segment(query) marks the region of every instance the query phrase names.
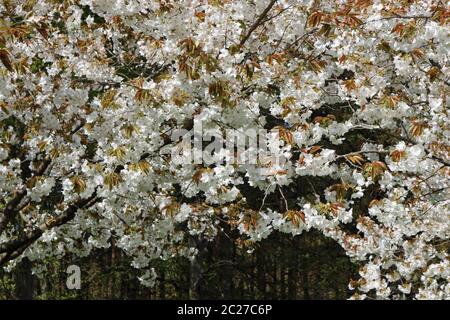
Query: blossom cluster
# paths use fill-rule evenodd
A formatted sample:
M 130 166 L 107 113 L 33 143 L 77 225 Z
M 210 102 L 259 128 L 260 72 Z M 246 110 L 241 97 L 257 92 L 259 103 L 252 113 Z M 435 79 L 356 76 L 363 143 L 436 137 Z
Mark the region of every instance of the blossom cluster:
M 143 269 L 142 283 L 151 285 L 155 276 L 151 261 L 179 256 L 195 257 L 197 250 L 189 239 L 196 236 L 212 241 L 225 223 L 238 230 L 243 241 L 259 241 L 275 231 L 296 235 L 314 228 L 339 243 L 351 259 L 361 265 L 358 278 L 348 280 L 355 298 L 385 298 L 450 299 L 450 258 L 448 253 L 450 233 L 450 135 L 447 96 L 449 85 L 449 10 L 444 1 L 424 0 L 317 0 L 221 0 L 6 0 L 0 3 L 0 262 L 10 268 L 24 256 L 36 261 L 68 253 L 86 256 L 94 248 L 110 247 L 112 241 L 133 259 L 133 267 Z M 274 132 L 283 143 L 280 152 L 287 161 L 276 163 L 269 158 L 252 165 L 186 163 L 163 150 L 179 148 L 179 141 L 170 141 L 172 131 L 192 128 L 193 118 L 201 119 L 204 130 L 241 130 L 259 128 Z M 275 193 L 283 204 L 275 207 L 265 200 Z

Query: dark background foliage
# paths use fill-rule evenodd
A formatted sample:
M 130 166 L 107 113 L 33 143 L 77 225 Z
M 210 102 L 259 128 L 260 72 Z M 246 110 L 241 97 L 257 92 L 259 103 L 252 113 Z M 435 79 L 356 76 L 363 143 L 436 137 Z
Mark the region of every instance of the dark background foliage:
M 41 278 L 31 275 L 32 262 L 24 259 L 13 273 L 0 272 L 0 299 L 7 299 L 344 299 L 349 296 L 348 281 L 355 275 L 356 265 L 351 263 L 341 248 L 333 241 L 311 231 L 295 237 L 275 232 L 268 238 L 256 244 L 240 245 L 231 239 L 228 234 L 222 233 L 212 242 L 200 242 L 196 239 L 200 253 L 195 261 L 179 258 L 166 261 L 155 261 L 152 265 L 157 273 L 157 279 L 154 287 L 148 288 L 141 285 L 137 279 L 141 272 L 130 266 L 130 261 L 119 248 L 112 246 L 107 249 L 93 251 L 90 256 L 83 258 L 68 257 L 46 261 L 47 270 Z M 81 290 L 67 290 L 66 282 L 68 275 L 65 270 L 71 263 L 81 267 Z

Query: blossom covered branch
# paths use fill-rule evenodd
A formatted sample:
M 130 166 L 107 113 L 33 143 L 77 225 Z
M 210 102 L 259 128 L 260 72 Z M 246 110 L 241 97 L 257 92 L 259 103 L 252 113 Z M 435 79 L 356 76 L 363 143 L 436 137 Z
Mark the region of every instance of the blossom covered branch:
M 226 225 L 239 233 L 239 245 L 262 240 L 275 231 L 296 235 L 314 229 L 335 240 L 360 267 L 358 278 L 348 280 L 354 298 L 443 299 L 450 298 L 450 264 L 448 249 L 450 231 L 448 75 L 449 8 L 441 1 L 392 1 L 358 0 L 326 1 L 298 0 L 258 1 L 172 0 L 118 0 L 24 1 L 10 0 L 0 3 L 0 263 L 10 270 L 24 256 L 35 262 L 67 254 L 85 256 L 96 248 L 108 248 L 112 241 L 132 259 L 133 267 L 143 270 L 142 283 L 152 284 L 149 268 L 155 260 L 181 256 L 192 258 L 199 252 L 192 239 L 213 240 Z M 179 131 L 190 135 L 200 121 L 206 142 L 230 129 L 236 132 L 263 131 L 282 144 L 278 152 L 250 164 L 232 163 L 236 150 L 216 149 L 210 163 L 186 161 L 209 148 L 195 139 L 171 139 Z M 271 149 L 271 142 L 256 143 L 258 149 Z M 249 148 L 244 154 L 260 151 Z M 267 201 L 273 196 L 282 201 Z M 189 148 L 194 155 L 182 153 Z

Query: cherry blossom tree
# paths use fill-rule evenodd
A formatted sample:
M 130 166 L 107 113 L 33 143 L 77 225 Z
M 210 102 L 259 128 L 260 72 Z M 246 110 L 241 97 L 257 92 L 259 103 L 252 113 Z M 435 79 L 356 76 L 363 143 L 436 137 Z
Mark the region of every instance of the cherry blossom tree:
M 362 264 L 358 279 L 348 279 L 355 298 L 383 298 L 450 299 L 450 262 L 448 253 L 450 229 L 449 164 L 450 138 L 447 96 L 449 84 L 449 10 L 444 1 L 424 0 L 237 0 L 113 0 L 3 0 L 0 9 L 0 264 L 9 270 L 24 257 L 37 262 L 49 256 L 88 255 L 93 248 L 107 248 L 112 240 L 133 259 L 133 267 L 142 269 L 141 282 L 150 286 L 155 275 L 151 268 L 152 260 L 184 255 L 195 262 L 199 241 L 211 241 L 224 225 L 239 230 L 242 243 L 262 240 L 274 231 L 296 235 L 314 228 L 337 242 L 351 259 Z M 180 142 L 169 137 L 177 130 L 190 130 L 195 119 L 202 122 L 203 130 L 245 130 L 252 128 L 266 129 L 282 141 L 280 152 L 287 161 L 276 164 L 269 159 L 250 166 L 227 162 L 208 165 L 181 161 L 168 151 L 180 147 Z M 279 197 L 283 205 L 275 208 L 264 201 L 271 196 Z M 38 262 L 33 264 L 36 272 L 42 271 Z

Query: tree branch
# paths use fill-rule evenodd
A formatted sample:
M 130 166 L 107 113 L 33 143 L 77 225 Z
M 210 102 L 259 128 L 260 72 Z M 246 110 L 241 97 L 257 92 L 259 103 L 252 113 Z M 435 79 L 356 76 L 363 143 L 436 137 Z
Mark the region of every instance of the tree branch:
M 271 1 L 267 7 L 265 9 L 259 16 L 258 18 L 253 24 L 250 28 L 245 36 L 240 42 L 240 46 L 243 46 L 255 29 L 259 26 L 265 22 L 266 21 L 263 21 L 266 17 L 268 13 L 276 2 L 278 0 L 271 0 Z
M 5 230 L 7 225 L 11 220 L 17 212 L 17 207 L 25 196 L 27 195 L 27 189 L 23 188 L 15 192 L 15 194 L 13 197 L 6 205 L 2 216 L 0 216 L 0 234 Z M 38 176 L 42 175 L 51 163 L 51 159 L 45 159 L 42 163 L 37 170 L 34 176 Z
M 88 198 L 79 200 L 72 204 L 59 216 L 49 221 L 42 224 L 35 229 L 30 231 L 15 239 L 0 245 L 0 253 L 6 253 L 0 260 L 0 266 L 4 265 L 7 262 L 17 257 L 27 248 L 37 240 L 39 239 L 44 232 L 51 229 L 62 225 L 72 220 L 79 209 L 86 209 L 95 204 L 99 199 L 95 192 Z

